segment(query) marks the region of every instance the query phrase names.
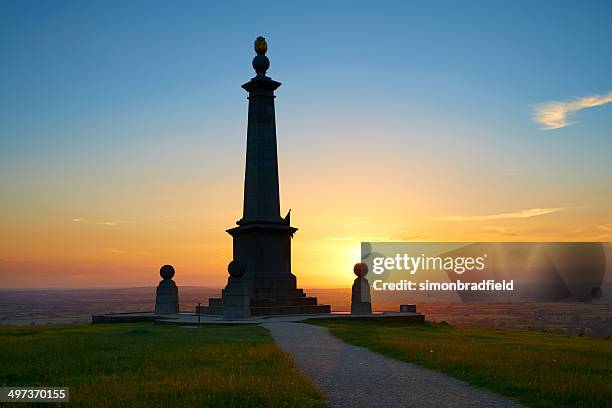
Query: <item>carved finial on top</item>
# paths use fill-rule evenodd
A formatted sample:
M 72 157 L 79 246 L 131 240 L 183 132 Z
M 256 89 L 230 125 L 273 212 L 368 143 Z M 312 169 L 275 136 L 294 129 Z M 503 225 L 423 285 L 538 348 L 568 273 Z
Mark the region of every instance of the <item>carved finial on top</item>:
M 268 49 L 266 41 L 264 37 L 260 36 L 255 40 L 254 45 L 255 52 L 259 55 L 265 55 Z
M 270 65 L 270 62 L 268 58 L 265 54 L 268 50 L 266 41 L 264 37 L 258 36 L 254 43 L 254 47 L 257 54 L 252 61 L 252 65 L 259 77 L 263 77 Z

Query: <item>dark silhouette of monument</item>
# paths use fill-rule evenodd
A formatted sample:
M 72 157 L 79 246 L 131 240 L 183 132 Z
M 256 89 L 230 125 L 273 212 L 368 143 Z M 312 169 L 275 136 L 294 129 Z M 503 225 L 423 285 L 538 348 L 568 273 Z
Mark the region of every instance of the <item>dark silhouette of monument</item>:
M 363 263 L 356 263 L 353 270 L 357 277 L 352 286 L 351 309 L 351 314 L 371 314 L 372 312 L 370 289 L 369 283 L 366 277 L 368 270 L 367 264 Z
M 257 75 L 242 86 L 249 94 L 246 164 L 243 215 L 235 227 L 226 231 L 233 237 L 233 261 L 228 269 L 231 275 L 220 299 L 209 298 L 209 306 L 200 308 L 202 313 L 225 314 L 222 306 L 236 301 L 228 297 L 236 295 L 235 283 L 240 279 L 240 284 L 245 286 L 248 292 L 251 315 L 326 313 L 330 312 L 330 305 L 318 305 L 316 297 L 306 297 L 303 290 L 296 287 L 296 278 L 291 271 L 291 240 L 297 229 L 290 225 L 290 212 L 283 218 L 280 214 L 279 183 L 274 102 L 274 92 L 281 84 L 265 75 L 271 63 L 266 56 L 267 46 L 264 37 L 258 37 L 255 43 L 256 54 L 252 63 Z
M 250 298 L 248 288 L 242 278 L 246 272 L 244 266 L 236 261 L 231 261 L 228 266 L 228 272 L 230 275 L 228 278 L 228 282 L 223 292 L 222 304 L 223 308 L 223 319 L 242 319 L 250 317 Z
M 170 265 L 164 265 L 160 270 L 160 275 L 162 279 L 159 284 L 156 291 L 156 295 L 155 314 L 165 315 L 179 313 L 178 289 L 175 283 L 172 279 L 175 274 L 174 268 Z

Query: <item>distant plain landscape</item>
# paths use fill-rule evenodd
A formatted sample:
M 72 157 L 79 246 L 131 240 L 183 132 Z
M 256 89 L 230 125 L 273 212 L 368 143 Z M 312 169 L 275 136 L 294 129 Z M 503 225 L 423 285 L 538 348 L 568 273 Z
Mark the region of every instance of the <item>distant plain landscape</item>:
M 612 308 L 609 303 L 498 303 L 424 302 L 417 304 L 417 310 L 426 315 L 427 320 L 439 322 L 444 321 L 456 326 L 522 329 L 560 333 L 582 336 L 605 338 L 612 336 Z M 15 326 L 71 324 L 90 323 L 92 314 L 151 311 L 154 305 L 155 287 L 139 287 L 115 289 L 46 289 L 0 290 L 0 326 Z M 221 288 L 185 286 L 180 288 L 180 309 L 185 312 L 193 311 L 198 302 L 207 304 L 208 298 L 218 296 Z M 318 297 L 320 303 L 331 304 L 334 311 L 350 311 L 350 289 L 305 289 L 309 295 Z M 373 298 L 373 308 L 377 311 L 399 311 L 399 303 Z

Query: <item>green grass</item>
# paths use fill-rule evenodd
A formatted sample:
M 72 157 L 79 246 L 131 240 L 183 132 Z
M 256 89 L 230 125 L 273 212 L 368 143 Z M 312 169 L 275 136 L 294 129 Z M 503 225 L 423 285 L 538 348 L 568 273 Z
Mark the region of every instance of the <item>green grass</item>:
M 69 386 L 71 405 L 90 406 L 126 406 L 275 407 L 324 407 L 321 394 L 295 369 L 291 360 L 275 344 L 265 329 L 257 326 L 208 325 L 198 329 L 140 323 L 39 328 L 0 328 L 0 386 Z
M 514 398 L 531 407 L 612 407 L 612 341 L 537 332 L 453 327 L 441 324 L 406 325 L 379 320 L 357 321 L 350 319 L 312 319 L 308 323 L 327 326 L 334 335 L 349 343 L 367 348 L 393 358 L 415 363 L 445 373 L 481 388 Z

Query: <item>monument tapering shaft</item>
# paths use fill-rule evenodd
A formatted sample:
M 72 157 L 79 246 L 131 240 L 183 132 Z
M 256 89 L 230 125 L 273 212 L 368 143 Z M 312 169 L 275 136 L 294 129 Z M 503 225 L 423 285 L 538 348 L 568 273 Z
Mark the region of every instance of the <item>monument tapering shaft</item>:
M 291 225 L 290 215 L 280 218 L 279 187 L 274 101 L 274 92 L 281 84 L 264 75 L 271 64 L 265 54 L 268 48 L 264 37 L 258 37 L 255 42 L 256 55 L 252 62 L 257 75 L 242 86 L 249 94 L 246 166 L 243 217 L 237 222 L 238 226 L 228 229 L 233 241 L 233 258 L 228 267 L 229 277 L 221 298 L 210 298 L 208 307 L 201 309 L 203 313 L 222 314 L 226 319 L 245 318 L 249 316 L 293 314 L 330 313 L 330 305 L 319 305 L 316 297 L 307 297 L 302 289 L 297 288 L 297 280 L 291 269 L 291 241 L 297 229 Z
M 238 223 L 243 224 L 253 222 L 281 222 L 280 211 L 279 186 L 274 100 L 274 92 L 281 84 L 264 75 L 271 64 L 265 54 L 267 47 L 264 42 L 263 48 L 259 49 L 252 63 L 257 75 L 248 82 L 242 86 L 249 94 L 246 164 L 244 194 L 243 219 Z

